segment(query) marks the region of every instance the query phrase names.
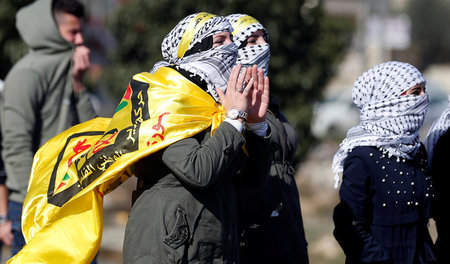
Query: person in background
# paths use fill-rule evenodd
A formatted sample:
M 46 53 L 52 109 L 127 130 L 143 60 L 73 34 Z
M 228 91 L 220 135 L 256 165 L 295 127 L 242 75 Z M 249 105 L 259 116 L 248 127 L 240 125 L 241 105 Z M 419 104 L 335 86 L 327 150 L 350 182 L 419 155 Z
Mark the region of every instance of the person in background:
M 437 235 L 438 235 L 435 243 L 435 247 L 438 263 L 450 263 L 450 256 L 447 251 L 450 247 L 450 228 L 447 223 L 450 223 L 450 217 L 446 212 L 450 200 L 450 196 L 447 192 L 446 188 L 450 183 L 448 168 L 450 144 L 450 95 L 449 97 L 449 107 L 446 108 L 438 119 L 432 125 L 427 135 L 425 142 L 425 146 L 427 147 L 430 172 L 432 176 L 433 182 L 434 197 L 432 205 L 432 216 L 436 223 Z
M 426 83 L 422 75 L 414 66 L 404 62 L 390 61 L 375 66 L 365 72 L 355 80 L 352 92 L 353 101 L 360 110 L 360 123 L 349 130 L 334 158 L 332 166 L 337 188 L 340 180 L 339 173 L 344 173 L 339 192 L 340 202 L 334 209 L 333 219 L 335 224 L 334 235 L 346 255 L 346 263 L 401 263 L 406 264 L 435 263 L 436 259 L 433 250 L 433 243 L 428 230 L 428 224 L 431 216 L 430 207 L 433 194 L 431 178 L 427 170 L 427 155 L 424 145 L 420 142 L 418 133 L 423 123 L 429 102 L 425 89 Z
M 84 12 L 83 5 L 75 0 L 38 0 L 18 11 L 16 17 L 16 26 L 22 38 L 29 47 L 29 52 L 15 64 L 6 76 L 4 89 L 0 102 L 1 113 L 2 155 L 7 174 L 6 185 L 9 191 L 8 216 L 12 223 L 13 236 L 12 247 L 12 256 L 17 253 L 25 243 L 21 230 L 21 220 L 22 206 L 26 193 L 34 154 L 46 141 L 73 125 L 86 121 L 96 116 L 93 109 L 82 81 L 83 76 L 90 64 L 89 55 L 89 49 L 83 45 L 84 41 L 82 34 L 82 19 Z
M 240 199 L 241 245 L 241 263 L 308 263 L 307 243 L 304 230 L 298 191 L 295 179 L 295 170 L 292 164 L 298 143 L 298 139 L 294 129 L 278 107 L 275 98 L 271 95 L 269 107 L 266 117 L 266 121 L 270 128 L 272 134 L 270 139 L 272 162 L 269 176 L 263 184 L 255 186 L 250 180 L 249 184 L 244 181 L 241 186 Z M 238 47 L 238 58 L 236 63 L 248 67 L 255 65 L 264 70 L 265 77 L 268 73 L 270 54 L 270 47 L 268 41 L 268 32 L 258 20 L 251 16 L 244 14 L 233 14 L 226 17 L 233 27 L 233 40 Z M 247 127 L 259 126 L 259 124 L 248 120 Z
M 239 263 L 239 242 L 237 216 L 237 180 L 243 177 L 250 177 L 255 184 L 261 181 L 258 177 L 265 177 L 268 172 L 269 145 L 270 131 L 267 125 L 262 124 L 261 129 L 254 130 L 245 126 L 245 120 L 264 123 L 269 101 L 269 81 L 256 66 L 249 68 L 238 78 L 241 66 L 234 67 L 237 54 L 237 47 L 231 40 L 231 26 L 225 18 L 202 12 L 190 15 L 180 21 L 163 40 L 161 47 L 164 60 L 153 67 L 149 81 L 140 85 L 156 90 L 160 85 L 171 86 L 182 97 L 179 104 L 184 104 L 183 93 L 191 93 L 202 95 L 203 101 L 220 102 L 227 114 L 226 118 L 214 131 L 211 125 L 195 135 L 178 141 L 140 161 L 135 167 L 135 174 L 138 178 L 137 195 L 127 223 L 123 247 L 124 263 Z M 201 112 L 201 106 L 191 106 Z M 131 82 L 131 89 L 138 84 Z
M 3 161 L 0 156 L 0 261 L 2 256 L 1 254 L 3 245 L 11 246 L 13 236 L 12 233 L 12 224 L 8 217 L 8 196 L 9 192 L 5 184 L 6 178 L 6 174 L 4 166 Z M 4 82 L 0 79 L 0 95 L 2 94 Z M 0 131 L 0 143 L 2 138 L 1 133 L 1 128 Z M 1 143 L 0 145 L 0 153 L 1 151 Z

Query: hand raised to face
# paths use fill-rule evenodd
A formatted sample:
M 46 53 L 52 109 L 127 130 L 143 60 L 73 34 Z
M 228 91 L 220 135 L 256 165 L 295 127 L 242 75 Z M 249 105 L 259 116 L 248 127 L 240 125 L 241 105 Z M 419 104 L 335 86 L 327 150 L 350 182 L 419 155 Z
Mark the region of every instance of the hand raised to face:
M 85 46 L 81 45 L 75 47 L 74 53 L 72 58 L 73 62 L 73 67 L 72 71 L 73 73 L 73 77 L 78 79 L 82 79 L 83 75 L 89 68 L 91 66 L 90 61 L 90 49 Z
M 241 65 L 239 64 L 234 66 L 231 72 L 229 80 L 227 85 L 226 94 L 220 89 L 216 89 L 219 96 L 221 102 L 226 111 L 232 108 L 246 112 L 250 101 L 250 91 L 254 83 L 254 79 L 250 77 L 252 77 L 252 72 L 251 68 L 248 68 L 243 71 L 243 74 L 239 74 L 241 69 Z M 246 87 L 243 88 L 244 82 Z M 248 80 L 247 83 L 243 81 Z
M 269 103 L 269 81 L 268 77 L 264 77 L 264 72 L 262 69 L 258 69 L 256 65 L 244 69 L 240 75 L 239 74 L 242 66 L 239 64 L 233 67 L 228 83 L 225 95 L 222 90 L 217 89 L 220 99 L 224 107 L 227 111 L 231 108 L 244 111 L 248 113 L 248 123 L 258 123 L 264 121 L 267 111 Z
M 255 64 L 251 67 L 252 71 L 252 79 L 256 81 L 253 82 L 253 86 L 250 92 L 250 100 L 248 106 L 248 123 L 255 123 L 264 122 L 265 118 L 269 104 L 269 78 L 264 76 L 264 69 L 258 69 Z

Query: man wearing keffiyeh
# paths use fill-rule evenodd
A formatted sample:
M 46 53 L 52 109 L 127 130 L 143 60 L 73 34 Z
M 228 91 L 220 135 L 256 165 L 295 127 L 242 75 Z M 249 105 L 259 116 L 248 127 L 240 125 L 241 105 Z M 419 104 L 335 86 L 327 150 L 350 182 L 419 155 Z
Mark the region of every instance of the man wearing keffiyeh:
M 407 63 L 392 61 L 377 65 L 363 73 L 354 83 L 352 94 L 353 101 L 360 110 L 360 123 L 349 130 L 333 160 L 333 168 L 337 188 L 340 181 L 339 173 L 343 173 L 342 182 L 339 191 L 340 202 L 335 208 L 333 216 L 335 227 L 333 234 L 346 254 L 346 263 L 405 263 L 414 264 L 436 263 L 432 242 L 427 225 L 431 215 L 430 208 L 433 191 L 431 179 L 427 171 L 426 151 L 419 139 L 419 130 L 422 126 L 428 105 L 428 96 L 425 92 L 425 81 L 420 72 L 413 66 Z
M 295 172 L 292 163 L 298 142 L 295 130 L 279 109 L 274 97 L 271 95 L 269 109 L 265 119 L 272 132 L 271 141 L 271 154 L 273 159 L 269 176 L 262 186 L 255 187 L 247 184 L 242 184 L 240 190 L 240 201 L 241 253 L 241 263 L 308 263 L 307 243 L 305 237 L 298 191 L 294 176 Z M 237 62 L 246 67 L 256 65 L 264 70 L 264 75 L 268 74 L 270 54 L 269 35 L 265 27 L 254 17 L 244 14 L 233 14 L 226 17 L 233 27 L 233 40 L 239 48 Z M 248 121 L 247 126 L 254 127 L 259 125 Z
M 428 153 L 428 162 L 434 185 L 434 192 L 435 196 L 433 200 L 432 215 L 436 223 L 437 237 L 435 245 L 436 247 L 436 253 L 439 263 L 450 263 L 450 256 L 447 252 L 450 246 L 450 228 L 448 224 L 450 221 L 450 217 L 446 211 L 450 200 L 450 195 L 448 192 L 448 188 L 450 181 L 448 170 L 450 143 L 450 95 L 449 97 L 449 106 L 445 109 L 437 120 L 432 124 L 425 141 Z

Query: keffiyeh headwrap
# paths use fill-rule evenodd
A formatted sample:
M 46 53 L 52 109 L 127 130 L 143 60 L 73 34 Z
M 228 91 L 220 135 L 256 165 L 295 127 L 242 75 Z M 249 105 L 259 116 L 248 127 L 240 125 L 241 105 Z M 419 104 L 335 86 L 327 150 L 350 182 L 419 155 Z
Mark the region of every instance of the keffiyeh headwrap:
M 165 61 L 156 63 L 151 72 L 155 71 L 161 67 L 165 67 L 173 65 L 198 76 L 206 82 L 207 86 L 207 91 L 213 96 L 216 101 L 220 101 L 218 95 L 215 89 L 218 88 L 225 91 L 231 70 L 235 63 L 237 55 L 237 46 L 233 43 L 203 50 L 195 51 L 190 50 L 197 44 L 199 44 L 206 39 L 218 33 L 227 31 L 231 33 L 231 24 L 225 19 L 226 18 L 203 12 L 190 15 L 179 22 L 169 33 L 164 39 L 161 46 L 162 54 Z
M 267 76 L 270 56 L 270 47 L 268 43 L 260 45 L 254 45 L 247 47 L 242 46 L 251 35 L 258 30 L 262 30 L 266 41 L 268 40 L 268 32 L 260 22 L 254 18 L 250 16 L 243 14 L 233 14 L 226 17 L 226 18 L 231 24 L 233 28 L 232 34 L 234 43 L 239 47 L 238 52 L 238 58 L 236 63 L 239 63 L 247 67 L 256 64 L 259 68 L 264 69 L 265 76 Z
M 427 149 L 428 157 L 428 161 L 429 165 L 431 165 L 432 157 L 433 157 L 434 147 L 439 139 L 450 127 L 450 94 L 448 98 L 449 102 L 449 106 L 446 108 L 438 119 L 434 121 L 426 137 L 425 144 L 425 145 Z
M 407 159 L 412 159 L 420 146 L 418 132 L 423 123 L 428 105 L 428 94 L 418 96 L 401 94 L 413 87 L 425 81 L 420 72 L 413 66 L 407 63 L 392 61 L 380 64 L 366 71 L 355 81 L 352 92 L 352 99 L 360 111 L 360 123 L 347 132 L 347 138 L 343 140 L 338 151 L 335 155 L 333 160 L 332 169 L 335 174 L 335 188 L 337 188 L 340 181 L 339 173 L 343 172 L 343 163 L 349 151 L 358 146 L 376 146 L 381 148 L 390 156 L 395 156 Z

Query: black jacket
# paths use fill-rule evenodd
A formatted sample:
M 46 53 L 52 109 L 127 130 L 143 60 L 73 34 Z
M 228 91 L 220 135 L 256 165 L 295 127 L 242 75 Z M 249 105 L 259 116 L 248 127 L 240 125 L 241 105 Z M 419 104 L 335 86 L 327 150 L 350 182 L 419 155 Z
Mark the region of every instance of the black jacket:
M 240 199 L 241 247 L 241 263 L 298 263 L 305 264 L 309 263 L 305 235 L 297 186 L 295 179 L 295 170 L 291 164 L 296 150 L 298 141 L 294 129 L 280 112 L 272 106 L 272 110 L 267 113 L 266 118 L 272 133 L 271 140 L 271 150 L 272 162 L 269 176 L 265 182 L 259 187 L 241 184 Z
M 450 183 L 448 164 L 450 155 L 449 156 L 450 146 L 450 130 L 447 130 L 445 134 L 442 135 L 435 146 L 431 166 L 431 172 L 433 180 L 435 195 L 432 205 L 433 218 L 435 219 L 438 236 L 436 242 L 436 252 L 439 263 L 450 263 L 450 255 L 447 251 L 450 247 L 450 226 L 449 228 L 450 218 L 447 211 L 450 199 L 450 194 L 448 191 L 448 187 Z
M 339 191 L 341 202 L 335 209 L 334 214 L 335 231 L 334 235 L 346 254 L 348 263 L 403 263 L 407 264 L 426 263 L 435 263 L 435 258 L 432 247 L 432 241 L 428 231 L 427 224 L 430 217 L 430 206 L 432 194 L 431 179 L 426 170 L 427 163 L 425 150 L 422 146 L 414 160 L 405 160 L 394 156 L 390 157 L 375 147 L 357 147 L 350 152 L 345 160 L 344 165 L 343 181 Z

